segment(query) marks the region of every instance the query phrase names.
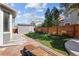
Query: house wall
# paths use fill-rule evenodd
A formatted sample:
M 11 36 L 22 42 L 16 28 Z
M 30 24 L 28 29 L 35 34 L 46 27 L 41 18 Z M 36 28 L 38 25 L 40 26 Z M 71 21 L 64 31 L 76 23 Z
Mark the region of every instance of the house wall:
M 0 8 L 0 45 L 2 45 L 9 42 L 12 37 L 12 24 L 11 26 L 12 22 L 12 15 L 10 13 L 10 19 L 9 17 L 10 25 L 10 32 L 3 32 L 3 10 L 4 9 Z
M 34 32 L 34 26 L 18 26 L 18 33 L 21 34 L 25 34 L 30 32 Z
M 12 38 L 12 19 L 16 17 L 16 13 L 15 10 L 14 10 L 6 5 L 1 3 L 0 4 L 0 46 L 4 45 L 4 44 L 9 42 Z M 4 17 L 4 11 L 9 12 L 10 13 L 9 20 L 10 27 L 10 31 L 6 31 L 6 32 L 3 31 L 4 27 L 3 28 L 4 23 L 3 25 L 4 21 L 3 23 Z
M 3 45 L 3 13 L 0 7 L 0 45 Z
M 5 44 L 9 42 L 10 40 L 10 33 L 4 33 L 3 36 L 3 44 Z
M 66 23 L 75 24 L 79 24 L 79 16 L 78 15 L 79 11 L 77 10 L 75 10 L 69 14 L 68 13 L 68 17 L 66 17 L 66 19 L 64 21 L 65 25 Z

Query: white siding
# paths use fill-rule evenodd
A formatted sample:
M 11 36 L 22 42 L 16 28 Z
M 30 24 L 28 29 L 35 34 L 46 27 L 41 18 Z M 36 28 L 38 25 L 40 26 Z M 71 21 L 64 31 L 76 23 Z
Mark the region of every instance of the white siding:
M 73 11 L 70 15 L 69 13 L 68 17 L 64 20 L 64 23 L 77 24 L 79 24 L 79 19 L 78 12 L 79 14 L 78 10 Z
M 34 32 L 34 26 L 18 26 L 18 33 L 21 34 L 25 34 L 30 32 Z
M 10 20 L 9 18 L 10 22 L 10 39 L 12 39 L 12 15 L 10 13 Z
M 6 43 L 10 40 L 10 32 L 6 33 L 7 32 L 3 32 L 3 24 L 4 26 L 3 21 L 3 12 L 0 8 L 0 45 L 2 45 Z
M 0 45 L 3 45 L 3 12 L 0 7 Z
M 13 8 L 10 8 L 7 6 L 3 4 L 0 4 L 0 46 L 4 44 L 9 42 L 10 40 L 10 36 L 12 38 L 12 15 L 13 17 L 15 14 L 11 12 L 15 12 L 11 9 Z M 10 31 L 5 32 L 3 31 L 4 27 L 3 29 L 4 25 L 3 27 L 4 23 L 3 21 L 4 19 L 4 11 L 8 12 L 6 11 L 8 11 L 11 13 L 10 16 L 9 21 L 10 19 L 9 25 L 10 23 Z M 10 10 L 11 10 L 12 11 L 10 11 Z M 10 34 L 11 34 L 11 35 L 10 35 Z
M 4 33 L 3 36 L 3 44 L 7 44 L 6 43 L 10 42 L 10 33 Z

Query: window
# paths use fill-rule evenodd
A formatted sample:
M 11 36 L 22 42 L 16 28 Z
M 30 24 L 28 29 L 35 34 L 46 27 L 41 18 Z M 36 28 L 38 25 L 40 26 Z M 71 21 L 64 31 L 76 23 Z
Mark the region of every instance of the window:
M 9 32 L 10 28 L 9 21 L 9 13 L 8 13 L 4 11 L 3 18 L 3 31 L 5 32 Z
M 70 14 L 69 13 L 68 18 L 70 18 Z
M 77 15 L 78 17 L 79 15 L 79 11 Z

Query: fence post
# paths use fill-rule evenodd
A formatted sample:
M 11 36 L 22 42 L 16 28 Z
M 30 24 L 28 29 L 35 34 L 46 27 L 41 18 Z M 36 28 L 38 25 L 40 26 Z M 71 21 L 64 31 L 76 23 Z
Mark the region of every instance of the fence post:
M 73 31 L 74 29 L 73 34 L 75 38 L 75 32 L 76 34 L 75 29 L 75 23 L 73 26 Z
M 57 36 L 58 34 L 58 28 L 59 26 L 57 24 Z

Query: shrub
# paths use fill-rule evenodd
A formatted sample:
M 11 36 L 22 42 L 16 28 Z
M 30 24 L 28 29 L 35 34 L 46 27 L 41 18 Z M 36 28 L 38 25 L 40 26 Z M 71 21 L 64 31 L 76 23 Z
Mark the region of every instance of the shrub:
M 73 36 L 70 36 L 66 34 L 64 34 L 60 35 L 68 38 L 73 38 Z

